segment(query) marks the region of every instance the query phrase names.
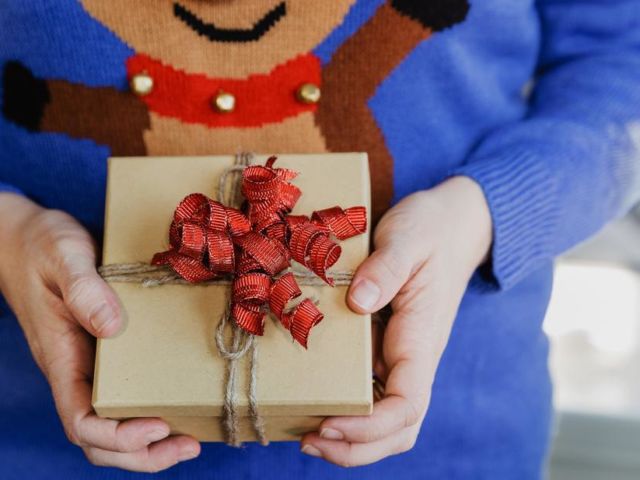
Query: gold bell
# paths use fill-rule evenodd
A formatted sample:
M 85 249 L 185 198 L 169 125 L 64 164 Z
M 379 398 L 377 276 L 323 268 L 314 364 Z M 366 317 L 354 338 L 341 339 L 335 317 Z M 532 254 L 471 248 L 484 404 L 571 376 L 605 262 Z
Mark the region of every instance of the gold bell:
M 134 75 L 131 79 L 130 84 L 131 89 L 137 96 L 145 96 L 151 93 L 154 87 L 154 81 L 152 77 L 145 72 Z
M 311 83 L 306 83 L 301 85 L 297 91 L 297 98 L 300 102 L 308 104 L 314 104 L 318 103 L 321 97 L 321 92 L 320 88 L 316 85 Z
M 235 110 L 236 103 L 236 99 L 234 95 L 230 93 L 222 91 L 219 91 L 216 95 L 213 100 L 213 106 L 218 112 L 225 113 L 229 113 Z

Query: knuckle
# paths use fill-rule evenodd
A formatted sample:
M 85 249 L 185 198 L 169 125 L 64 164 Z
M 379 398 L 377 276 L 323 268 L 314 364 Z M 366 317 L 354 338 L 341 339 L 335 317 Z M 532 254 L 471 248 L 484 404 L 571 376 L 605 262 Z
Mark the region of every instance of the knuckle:
M 58 225 L 66 221 L 66 214 L 59 210 L 51 209 L 44 209 L 39 211 L 32 217 L 29 225 L 30 231 L 35 237 L 48 242 L 55 241 L 56 237 L 55 233 L 59 230 Z
M 83 451 L 85 455 L 85 456 L 90 463 L 95 466 L 106 466 L 105 464 L 96 453 L 94 449 L 92 448 L 84 448 Z
M 114 451 L 121 452 L 127 452 L 131 450 L 130 446 L 131 443 L 127 437 L 120 428 L 122 424 L 118 423 L 110 432 L 111 441 L 110 442 Z
M 409 451 L 413 449 L 415 446 L 417 439 L 417 435 L 415 434 L 410 434 L 401 442 L 397 453 L 404 453 Z
M 58 232 L 49 234 L 53 237 L 49 241 L 51 256 L 53 260 L 52 265 L 58 275 L 62 275 L 67 277 L 67 285 L 71 279 L 75 279 L 82 271 L 86 269 L 87 259 L 93 262 L 95 258 L 95 252 L 92 240 L 83 238 L 85 234 L 81 232 Z
M 123 424 L 119 422 L 115 424 L 112 424 L 110 429 L 106 432 L 104 434 L 105 441 L 108 442 L 108 450 L 121 453 L 130 453 L 140 449 L 145 445 L 138 445 L 134 436 L 128 435 L 126 430 L 121 428 Z
M 131 442 L 127 441 L 129 440 L 117 434 L 116 435 L 113 440 L 113 447 L 115 451 L 120 452 L 128 452 L 132 450 L 131 446 Z
M 416 233 L 421 233 L 417 228 L 415 213 L 413 209 L 407 208 L 398 208 L 400 204 L 391 209 L 383 216 L 374 232 L 373 238 L 374 240 L 374 245 L 381 245 L 387 242 L 398 234 L 403 237 L 421 244 L 425 243 L 426 238 L 420 238 Z M 408 199 L 404 199 L 401 203 L 405 202 Z
M 392 248 L 388 248 L 378 256 L 378 263 L 383 271 L 382 273 L 398 281 L 404 282 L 409 275 L 409 271 L 410 269 L 404 256 L 396 250 Z
M 124 435 L 117 430 L 113 439 L 113 446 L 114 450 L 119 452 L 126 453 L 133 452 L 140 449 L 144 447 L 144 445 L 140 444 L 133 438 L 129 436 Z
M 352 468 L 355 464 L 353 456 L 354 456 L 354 451 L 353 447 L 351 443 L 349 443 L 346 448 L 342 453 L 342 455 L 340 455 L 335 459 L 334 463 L 339 466 L 345 468 Z
M 81 230 L 70 227 L 75 224 L 73 220 L 67 213 L 56 210 L 42 210 L 34 220 L 31 230 L 35 243 L 46 246 L 55 251 L 65 251 L 74 247 L 72 240 Z
M 92 293 L 94 279 L 87 275 L 80 273 L 70 273 L 68 277 L 68 286 L 63 295 L 66 304 L 77 306 L 81 303 L 82 300 Z
M 68 426 L 64 425 L 64 431 L 66 436 L 71 443 L 76 446 L 81 447 L 84 445 L 79 434 L 77 427 L 73 426 Z
M 369 443 L 377 441 L 385 436 L 385 432 L 380 422 L 376 422 L 372 421 L 368 426 L 364 433 L 364 437 L 363 439 L 364 443 Z
M 404 427 L 406 428 L 414 426 L 419 422 L 422 415 L 422 409 L 413 402 L 408 400 L 405 401 L 404 416 Z
M 92 278 L 87 275 L 83 272 L 70 272 L 68 275 L 68 285 L 69 295 L 75 297 L 80 296 L 90 290 Z
M 59 273 L 67 277 L 67 281 L 71 277 L 73 273 L 77 271 L 77 266 L 79 254 L 78 250 L 72 246 L 67 246 L 70 240 L 60 240 L 54 247 L 54 251 L 53 256 L 55 260 L 54 264 Z
M 404 441 L 402 441 L 399 445 L 393 452 L 393 454 L 400 454 L 408 452 L 413 448 L 413 443 L 408 440 Z

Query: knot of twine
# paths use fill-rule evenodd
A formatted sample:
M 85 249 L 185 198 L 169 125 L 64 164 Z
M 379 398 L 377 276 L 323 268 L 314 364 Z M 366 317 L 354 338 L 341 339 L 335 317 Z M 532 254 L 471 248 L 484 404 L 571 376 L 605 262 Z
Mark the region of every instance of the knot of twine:
M 219 354 L 226 362 L 223 426 L 227 444 L 236 447 L 243 446 L 238 437 L 238 423 L 236 386 L 238 379 L 238 363 L 250 353 L 249 382 L 247 395 L 249 407 L 249 416 L 258 441 L 265 446 L 269 443 L 265 430 L 265 422 L 259 412 L 257 401 L 257 382 L 258 344 L 257 337 L 242 330 L 231 319 L 231 294 L 227 292 L 227 308 L 220 317 L 215 333 L 215 341 Z M 169 284 L 178 284 L 191 285 L 167 266 L 156 266 L 140 262 L 132 263 L 109 264 L 99 267 L 98 271 L 106 282 L 137 283 L 145 287 L 152 287 Z M 253 153 L 241 153 L 236 156 L 233 166 L 226 169 L 219 178 L 218 201 L 230 207 L 239 208 L 243 201 L 239 187 L 241 183 L 243 170 L 253 162 Z M 322 286 L 326 283 L 312 272 L 294 270 L 293 273 L 301 286 Z M 354 272 L 350 271 L 331 272 L 336 286 L 345 286 L 350 284 L 353 278 Z M 200 284 L 232 285 L 233 277 L 231 275 L 207 281 Z M 231 327 L 231 338 L 227 339 L 226 328 Z

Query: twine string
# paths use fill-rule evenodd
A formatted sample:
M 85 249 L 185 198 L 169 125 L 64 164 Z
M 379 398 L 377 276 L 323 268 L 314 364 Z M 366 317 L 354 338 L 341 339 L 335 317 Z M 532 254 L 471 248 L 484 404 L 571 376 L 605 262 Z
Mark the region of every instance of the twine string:
M 238 447 L 242 445 L 238 438 L 238 423 L 236 390 L 238 363 L 250 351 L 252 352 L 249 373 L 249 389 L 248 393 L 249 413 L 254 431 L 260 443 L 266 446 L 269 442 L 266 436 L 264 421 L 259 412 L 257 404 L 257 341 L 254 335 L 247 334 L 231 321 L 231 297 L 229 289 L 227 289 L 226 309 L 222 316 L 216 329 L 216 345 L 221 356 L 226 360 L 227 374 L 225 389 L 224 410 L 224 425 L 228 445 Z M 239 188 L 242 178 L 242 172 L 245 167 L 252 163 L 253 157 L 252 153 L 241 153 L 236 156 L 235 165 L 224 171 L 220 178 L 219 183 L 218 197 L 220 202 L 238 209 L 242 203 L 241 193 Z M 227 324 L 231 324 L 232 334 L 231 348 L 227 348 L 225 341 L 225 331 Z M 227 180 L 232 174 L 232 181 Z M 228 197 L 224 197 L 228 190 Z
M 99 273 L 105 281 L 116 283 L 132 283 L 141 284 L 145 287 L 152 287 L 164 285 L 194 285 L 183 279 L 167 266 L 155 266 L 140 262 L 138 263 L 106 264 L 98 268 Z M 312 272 L 293 269 L 291 270 L 299 285 L 304 286 L 323 286 L 327 284 Z M 348 286 L 353 278 L 353 271 L 330 271 L 336 286 Z M 198 283 L 197 286 L 216 285 L 233 285 L 233 275 L 219 277 L 215 279 Z M 277 274 L 274 279 L 280 278 L 283 274 Z

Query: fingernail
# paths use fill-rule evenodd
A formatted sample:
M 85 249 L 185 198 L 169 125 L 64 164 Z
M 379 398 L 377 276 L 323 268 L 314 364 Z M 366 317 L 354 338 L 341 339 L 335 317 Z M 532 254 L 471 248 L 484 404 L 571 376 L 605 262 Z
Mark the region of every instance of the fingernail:
M 381 293 L 379 287 L 373 282 L 367 279 L 364 279 L 356 284 L 351 294 L 351 300 L 364 310 L 370 310 L 374 308 L 378 301 Z
M 106 302 L 99 307 L 99 309 L 91 316 L 90 322 L 95 331 L 99 333 L 103 331 L 109 325 L 115 320 L 115 310 Z
M 345 438 L 344 437 L 343 433 L 337 430 L 330 428 L 325 428 L 320 431 L 320 437 L 325 439 L 334 440 L 342 440 Z
M 322 453 L 315 447 L 309 444 L 307 444 L 302 447 L 302 452 L 308 455 L 315 457 L 321 457 Z
M 199 453 L 197 449 L 195 449 L 192 447 L 188 447 L 181 451 L 180 455 L 179 456 L 179 461 L 185 461 L 193 459 L 197 457 Z
M 156 442 L 161 440 L 165 438 L 169 435 L 169 432 L 165 429 L 155 429 L 146 434 L 146 439 L 148 443 L 151 443 Z

